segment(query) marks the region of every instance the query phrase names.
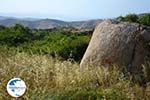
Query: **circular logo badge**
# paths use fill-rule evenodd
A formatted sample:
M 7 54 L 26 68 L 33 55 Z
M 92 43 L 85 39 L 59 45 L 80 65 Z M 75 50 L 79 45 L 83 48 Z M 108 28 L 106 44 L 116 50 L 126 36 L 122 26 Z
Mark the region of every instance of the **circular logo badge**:
M 13 97 L 18 97 L 22 96 L 25 92 L 26 90 L 26 86 L 24 81 L 19 78 L 14 78 L 10 80 L 7 85 L 7 90 L 10 96 L 11 95 Z

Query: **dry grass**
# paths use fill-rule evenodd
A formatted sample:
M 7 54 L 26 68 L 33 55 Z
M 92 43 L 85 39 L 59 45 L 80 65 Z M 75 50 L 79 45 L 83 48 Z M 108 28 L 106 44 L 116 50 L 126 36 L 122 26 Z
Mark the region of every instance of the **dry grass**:
M 110 70 L 101 66 L 102 67 L 86 67 L 83 71 L 83 68 L 81 71 L 79 64 L 75 63 L 71 63 L 70 61 L 60 61 L 57 59 L 51 58 L 51 57 L 35 55 L 29 55 L 25 53 L 17 53 L 17 54 L 13 56 L 9 56 L 1 55 L 0 58 L 0 100 L 52 100 L 61 100 L 65 98 L 68 100 L 69 96 L 74 100 L 81 100 L 84 98 L 79 98 L 83 96 L 87 97 L 88 95 L 88 100 L 150 100 L 150 87 L 149 83 L 146 89 L 146 91 L 144 94 L 142 88 L 135 84 L 136 85 L 131 85 L 130 81 L 124 78 L 123 74 L 115 67 L 113 67 L 115 68 Z M 27 87 L 27 90 L 24 96 L 20 97 L 22 98 L 15 99 L 8 95 L 8 94 L 6 90 L 6 85 L 9 79 L 13 78 L 15 77 L 19 77 L 23 79 L 26 83 Z M 60 98 L 58 97 L 55 98 L 54 95 L 58 95 L 59 94 Z M 62 99 L 62 95 L 66 95 L 63 97 Z M 50 95 L 55 94 L 52 96 Z M 70 92 L 65 92 L 68 91 Z

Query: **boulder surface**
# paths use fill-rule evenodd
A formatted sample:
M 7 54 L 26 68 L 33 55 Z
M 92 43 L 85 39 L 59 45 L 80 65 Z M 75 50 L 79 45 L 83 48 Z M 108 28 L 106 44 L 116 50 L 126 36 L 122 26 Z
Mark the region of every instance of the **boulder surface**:
M 140 66 L 146 62 L 148 59 L 149 61 L 150 49 L 150 28 L 146 26 L 141 25 L 136 23 L 120 22 L 112 20 L 106 20 L 102 22 L 96 27 L 88 47 L 80 64 L 81 67 L 84 67 L 86 65 L 92 65 L 97 66 L 102 65 L 107 66 L 114 65 L 125 66 L 130 70 L 140 69 L 139 65 Z

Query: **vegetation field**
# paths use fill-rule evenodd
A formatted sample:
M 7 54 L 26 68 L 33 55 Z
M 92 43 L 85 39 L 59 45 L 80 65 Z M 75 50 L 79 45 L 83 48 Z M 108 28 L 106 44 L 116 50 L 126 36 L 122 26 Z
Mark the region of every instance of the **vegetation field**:
M 137 84 L 134 83 L 130 80 L 125 78 L 123 74 L 115 67 L 111 70 L 101 66 L 92 66 L 81 69 L 78 63 L 74 62 L 73 63 L 69 61 L 60 61 L 59 59 L 46 56 L 47 55 L 30 55 L 24 52 L 20 53 L 19 52 L 12 56 L 12 55 L 7 52 L 4 51 L 3 54 L 1 51 L 0 62 L 0 100 L 149 100 L 150 98 L 150 85 L 148 82 L 146 89 L 144 89 Z M 27 86 L 27 89 L 25 94 L 21 97 L 17 99 L 12 98 L 7 92 L 6 89 L 7 82 L 12 78 L 14 78 L 15 77 L 19 77 L 25 81 Z
M 73 29 L 66 29 L 62 28 L 54 29 L 41 30 L 33 29 L 28 29 L 18 24 L 12 27 L 6 27 L 0 26 L 0 100 L 150 100 L 150 84 L 148 81 L 143 88 L 139 83 L 132 81 L 132 77 L 125 77 L 123 73 L 118 69 L 122 66 L 111 66 L 108 68 L 101 66 L 85 66 L 85 68 L 80 68 L 79 64 L 86 49 L 90 40 L 93 31 L 80 31 Z M 18 77 L 24 80 L 27 86 L 26 93 L 22 97 L 18 98 L 13 98 L 7 93 L 6 88 L 7 82 L 14 77 Z M 147 21 L 148 19 L 150 23 L 150 18 L 145 16 L 145 20 L 141 18 L 137 18 L 136 22 L 146 25 L 149 25 Z M 150 73 L 149 70 L 150 64 L 143 66 L 144 77 L 148 78 Z M 132 15 L 128 17 L 120 17 L 122 21 L 129 21 L 137 15 Z M 132 19 L 131 22 L 135 22 Z

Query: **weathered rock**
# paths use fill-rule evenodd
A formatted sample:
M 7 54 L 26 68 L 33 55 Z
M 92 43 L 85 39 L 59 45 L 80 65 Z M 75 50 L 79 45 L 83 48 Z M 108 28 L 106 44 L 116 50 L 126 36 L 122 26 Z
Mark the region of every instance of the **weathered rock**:
M 150 56 L 150 29 L 147 27 L 134 23 L 123 22 L 119 22 L 111 20 L 105 20 L 97 26 L 94 32 L 88 47 L 82 60 L 80 65 L 83 67 L 86 65 L 102 65 L 109 66 L 115 64 L 121 66 L 125 66 L 130 70 L 134 70 L 140 68 L 137 66 L 140 66 L 145 63 L 145 59 L 149 54 Z

